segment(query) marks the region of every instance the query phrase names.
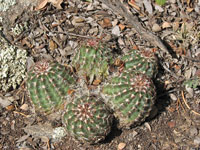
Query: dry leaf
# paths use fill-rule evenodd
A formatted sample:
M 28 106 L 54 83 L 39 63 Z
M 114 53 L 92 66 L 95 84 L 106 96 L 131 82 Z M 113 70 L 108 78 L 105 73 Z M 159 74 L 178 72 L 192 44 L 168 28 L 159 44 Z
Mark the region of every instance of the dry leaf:
M 108 27 L 112 27 L 112 24 L 109 18 L 103 18 L 103 20 L 98 23 L 104 28 Z
M 189 13 L 193 11 L 195 9 L 193 8 L 187 7 L 187 12 L 189 12 Z
M 171 23 L 165 22 L 162 24 L 162 27 L 163 29 L 171 27 Z
M 39 4 L 35 9 L 35 10 L 39 10 L 43 8 L 47 5 L 48 1 L 50 3 L 55 7 L 59 9 L 62 9 L 61 5 L 63 1 L 64 0 L 42 0 Z
M 130 5 L 136 9 L 136 10 L 140 11 L 140 7 L 136 5 L 135 0 L 129 0 L 128 3 Z
M 10 105 L 6 107 L 6 110 L 11 111 L 15 109 L 16 108 L 12 105 Z
M 25 111 L 27 111 L 29 109 L 28 104 L 24 104 L 19 108 Z
M 57 48 L 57 44 L 52 40 L 50 40 L 49 43 L 49 48 L 52 52 L 53 51 Z
M 153 30 L 151 31 L 158 32 L 162 30 L 160 26 L 156 23 L 154 24 L 153 24 L 152 29 Z
M 122 24 L 117 25 L 119 26 L 121 31 L 124 30 L 126 26 Z
M 26 133 L 35 137 L 38 137 L 45 136 L 49 138 L 52 138 L 53 129 L 51 125 L 48 123 L 44 124 L 40 124 L 38 125 L 26 126 L 24 129 L 24 130 Z
M 177 31 L 179 28 L 180 22 L 173 22 L 173 26 L 172 24 L 173 28 L 173 31 Z
M 97 79 L 93 81 L 93 85 L 99 85 L 101 82 L 101 80 Z
M 52 3 L 52 5 L 56 7 L 58 9 L 62 9 L 61 5 L 63 1 L 64 0 L 48 0 L 48 2 Z
M 166 124 L 171 128 L 174 128 L 175 126 L 175 121 L 170 121 Z
M 1 96 L 0 94 L 0 107 L 6 108 L 4 107 L 10 107 L 13 105 L 11 105 L 13 101 L 17 100 L 19 98 L 16 96 Z M 9 106 L 9 105 L 10 105 L 11 106 Z
M 150 14 L 154 13 L 153 12 L 153 10 L 152 6 L 151 1 L 147 0 L 143 0 L 143 3 L 145 7 L 147 12 Z
M 67 91 L 68 95 L 72 95 L 75 91 L 71 89 L 70 89 Z
M 126 147 L 126 143 L 119 143 L 118 148 L 118 150 L 122 150 Z
M 45 7 L 48 2 L 48 0 L 41 0 L 41 1 L 37 7 L 36 6 L 35 10 L 39 10 Z
M 31 126 L 29 125 L 24 128 L 23 127 L 24 133 L 25 131 L 28 135 L 32 135 L 34 137 L 44 137 L 55 140 L 58 140 L 66 135 L 66 133 L 63 127 L 52 128 L 51 124 L 50 123 L 47 123 L 43 124 L 33 125 Z

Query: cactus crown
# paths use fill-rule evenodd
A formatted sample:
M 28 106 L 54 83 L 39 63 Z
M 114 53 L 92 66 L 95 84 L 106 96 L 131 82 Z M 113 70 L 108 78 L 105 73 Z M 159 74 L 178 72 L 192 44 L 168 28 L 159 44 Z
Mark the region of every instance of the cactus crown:
M 106 52 L 107 52 L 106 47 L 102 46 L 103 45 L 100 45 L 96 46 L 83 46 L 79 49 L 74 58 L 72 62 L 72 64 L 75 68 L 79 76 L 84 78 L 88 80 L 90 84 L 95 80 L 93 79 L 102 80 L 108 76 L 109 59 L 108 58 Z
M 31 100 L 38 110 L 48 112 L 48 111 L 52 111 L 60 106 L 63 102 L 66 97 L 66 96 L 71 84 L 75 83 L 74 79 L 71 75 L 70 71 L 65 69 L 65 67 L 55 62 L 49 62 L 45 60 L 39 62 L 37 62 L 34 67 L 32 67 L 30 71 L 28 73 L 27 86 Z M 41 110 L 37 108 L 42 108 Z
M 129 53 L 123 56 L 122 59 L 125 63 L 125 69 L 130 71 L 134 70 L 134 72 L 142 73 L 145 74 L 151 78 L 154 77 L 157 72 L 157 62 L 156 57 L 155 57 L 153 52 L 151 52 L 143 50 L 143 51 L 134 50 Z
M 65 112 L 63 117 L 63 121 L 66 126 L 67 130 L 71 136 L 75 137 L 78 140 L 82 142 L 95 143 L 105 138 L 106 135 L 110 132 L 112 120 L 112 115 L 107 107 L 102 101 L 102 100 L 94 96 L 82 96 L 82 97 L 74 99 L 74 100 L 66 105 Z
M 115 76 L 108 84 L 103 87 L 103 91 L 101 92 L 105 95 L 103 96 L 109 98 L 108 103 L 113 109 L 115 113 L 115 115 L 119 120 L 120 124 L 119 127 L 128 127 L 132 125 L 137 123 L 141 123 L 147 116 L 154 102 L 155 95 L 154 86 L 150 79 L 146 75 L 142 74 L 136 74 L 132 72 L 125 71 L 119 76 Z
M 47 74 L 48 72 L 52 67 L 51 67 L 49 62 L 47 60 L 43 60 L 38 62 L 37 62 L 34 67 L 33 70 L 34 68 L 34 73 L 38 75 Z

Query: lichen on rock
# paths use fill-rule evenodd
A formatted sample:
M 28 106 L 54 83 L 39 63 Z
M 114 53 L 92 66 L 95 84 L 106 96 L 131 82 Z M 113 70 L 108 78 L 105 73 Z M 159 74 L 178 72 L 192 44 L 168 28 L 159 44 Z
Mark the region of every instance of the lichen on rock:
M 7 91 L 11 89 L 16 89 L 17 85 L 19 85 L 23 80 L 25 78 L 26 68 L 27 52 L 14 46 L 9 43 L 1 36 L 0 37 L 0 77 L 0 90 Z
M 12 33 L 17 36 L 18 36 L 24 31 L 28 29 L 28 23 L 27 22 L 23 22 L 25 23 L 17 24 L 12 28 L 11 29 Z
M 16 0 L 0 0 L 0 11 L 7 11 L 9 8 L 10 7 L 16 4 Z

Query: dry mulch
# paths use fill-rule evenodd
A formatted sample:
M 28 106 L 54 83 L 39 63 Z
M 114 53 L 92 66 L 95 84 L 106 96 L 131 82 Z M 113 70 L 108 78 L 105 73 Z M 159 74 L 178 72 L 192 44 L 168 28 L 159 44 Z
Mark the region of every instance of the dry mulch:
M 35 61 L 43 59 L 53 59 L 62 64 L 67 64 L 71 61 L 71 57 L 82 42 L 92 38 L 97 38 L 108 44 L 110 48 L 113 48 L 116 55 L 126 52 L 131 49 L 146 49 L 154 51 L 157 56 L 159 64 L 159 71 L 155 80 L 155 84 L 157 89 L 157 98 L 154 110 L 149 118 L 140 126 L 128 130 L 120 131 L 114 125 L 112 131 L 105 141 L 96 145 L 82 145 L 67 136 L 55 142 L 47 136 L 40 136 L 36 133 L 32 134 L 25 132 L 24 128 L 33 125 L 42 125 L 49 121 L 52 127 L 57 127 L 62 126 L 60 119 L 50 119 L 41 114 L 36 115 L 27 95 L 23 83 L 17 90 L 6 93 L 0 93 L 0 99 L 11 102 L 9 106 L 3 107 L 0 104 L 0 149 L 9 150 L 15 149 L 28 150 L 36 149 L 85 150 L 117 150 L 134 150 L 138 149 L 145 150 L 167 150 L 172 149 L 187 150 L 191 150 L 200 148 L 200 135 L 199 131 L 200 119 L 200 60 L 200 25 L 199 21 L 200 5 L 200 1 L 168 0 L 164 6 L 155 5 L 155 2 L 147 0 L 141 1 L 137 0 L 133 1 L 131 0 L 126 3 L 131 13 L 139 18 L 139 21 L 145 29 L 160 38 L 167 48 L 168 52 L 163 51 L 141 36 L 131 23 L 125 19 L 123 14 L 116 13 L 115 10 L 111 11 L 106 5 L 98 1 L 88 2 L 77 0 L 62 1 L 61 5 L 52 5 L 52 3 L 48 3 L 43 6 L 37 7 L 37 10 L 31 11 L 24 11 L 15 21 L 11 26 L 14 27 L 17 23 L 23 25 L 27 21 L 28 27 L 20 35 L 16 35 L 8 29 L 4 33 L 7 38 L 16 46 L 24 48 L 29 52 L 29 56 L 27 68 Z

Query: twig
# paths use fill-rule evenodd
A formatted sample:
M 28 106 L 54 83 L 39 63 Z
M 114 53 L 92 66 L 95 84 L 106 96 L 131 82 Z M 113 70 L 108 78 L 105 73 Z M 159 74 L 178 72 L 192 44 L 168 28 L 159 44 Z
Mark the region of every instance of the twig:
M 176 74 L 169 69 L 163 64 L 162 63 L 162 67 L 168 72 L 175 78 L 178 80 L 179 78 Z
M 192 111 L 186 100 L 184 96 L 184 92 L 182 91 L 181 90 L 182 98 L 187 108 L 193 113 L 199 116 L 200 116 L 200 114 L 197 112 L 193 110 Z
M 196 62 L 200 62 L 200 60 L 198 59 L 193 58 L 185 56 L 183 57 L 191 61 Z
M 21 112 L 15 111 L 13 111 L 13 112 L 21 115 L 27 118 L 30 116 L 28 115 L 27 115 Z
M 70 36 L 74 36 L 83 38 L 92 39 L 96 39 L 94 37 L 86 36 L 73 33 L 65 32 L 52 31 L 52 33 L 63 34 Z
M 185 114 L 186 112 L 185 108 L 184 108 L 182 103 L 181 102 L 179 98 L 178 97 L 177 104 L 177 111 L 178 109 L 178 105 L 179 103 L 181 107 L 184 111 Z
M 151 44 L 156 46 L 158 47 L 165 52 L 169 53 L 168 52 L 168 50 L 161 40 L 160 38 L 155 35 L 150 31 L 146 30 L 139 21 L 137 16 L 134 16 L 130 11 L 127 5 L 120 0 L 98 0 L 108 6 L 113 12 L 118 14 L 126 18 L 127 22 L 129 22 L 140 36 L 144 38 L 145 40 L 150 42 Z

